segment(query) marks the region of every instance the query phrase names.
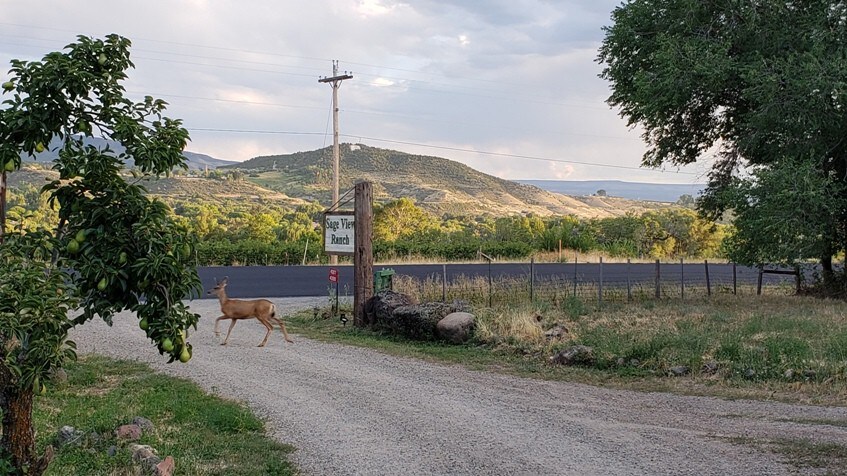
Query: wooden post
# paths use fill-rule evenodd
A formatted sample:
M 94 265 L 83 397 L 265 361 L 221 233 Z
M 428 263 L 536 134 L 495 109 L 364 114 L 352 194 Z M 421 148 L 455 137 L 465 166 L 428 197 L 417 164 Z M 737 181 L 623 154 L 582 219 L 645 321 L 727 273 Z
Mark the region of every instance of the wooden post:
M 446 298 L 447 292 L 446 293 L 447 285 L 447 281 L 446 264 L 442 264 L 442 302 L 446 302 Z
M 757 295 L 761 295 L 762 291 L 763 275 L 764 274 L 763 267 L 760 267 L 759 269 L 757 287 Z
M 802 281 L 801 276 L 801 270 L 799 265 L 795 265 L 795 271 L 796 275 L 795 277 L 796 289 L 796 293 L 799 295 L 801 292 L 801 285 Z
M 684 259 L 680 257 L 680 268 L 681 276 L 680 280 L 681 288 L 681 299 L 684 299 L 684 288 L 685 290 L 684 283 Z
M 603 259 L 602 255 L 599 259 L 599 276 L 598 299 L 598 307 L 602 307 L 603 295 Z
M 733 294 L 736 295 L 737 293 L 737 267 L 736 263 L 732 263 L 733 283 Z
M 373 218 L 372 211 L 372 183 L 363 181 L 355 184 L 355 192 L 354 239 L 355 243 L 354 258 L 354 324 L 360 328 L 371 324 L 364 312 L 365 303 L 373 296 L 373 275 L 372 222 Z
M 577 295 L 577 267 L 578 255 L 575 251 L 574 262 L 574 270 L 573 291 L 573 296 L 576 297 Z
M 530 267 L 530 304 L 534 303 L 534 277 L 535 279 L 534 272 L 534 257 L 531 258 Z
M 707 291 L 707 295 L 711 297 L 711 289 L 710 278 L 708 261 L 704 259 L 705 272 Z
M 661 296 L 661 291 L 660 268 L 660 262 L 657 258 L 655 269 L 655 298 L 660 300 Z
M 631 259 L 627 259 L 626 277 L 627 281 L 627 300 L 630 301 L 632 300 L 631 285 L 631 275 L 630 277 Z

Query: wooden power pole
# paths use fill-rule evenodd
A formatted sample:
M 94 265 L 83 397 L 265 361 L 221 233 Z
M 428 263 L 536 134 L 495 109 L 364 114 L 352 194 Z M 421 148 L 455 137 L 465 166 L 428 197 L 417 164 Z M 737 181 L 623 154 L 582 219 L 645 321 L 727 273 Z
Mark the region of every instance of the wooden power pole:
M 333 63 L 333 76 L 319 79 L 319 83 L 327 83 L 331 84 L 333 92 L 332 100 L 333 116 L 333 165 L 332 208 L 336 207 L 339 199 L 339 175 L 340 161 L 339 138 L 339 122 L 338 91 L 342 81 L 348 79 L 353 79 L 352 75 L 346 72 L 342 75 L 338 75 L 338 62 L 336 59 Z M 337 264 L 337 255 L 330 255 L 330 264 L 334 265 Z
M 373 194 L 371 182 L 362 181 L 355 184 L 354 240 L 355 244 L 354 255 L 354 303 L 353 308 L 354 324 L 359 327 L 374 324 L 365 317 L 365 304 L 373 295 L 374 288 L 373 277 L 373 254 L 372 243 L 373 229 L 372 222 L 373 218 L 372 209 Z

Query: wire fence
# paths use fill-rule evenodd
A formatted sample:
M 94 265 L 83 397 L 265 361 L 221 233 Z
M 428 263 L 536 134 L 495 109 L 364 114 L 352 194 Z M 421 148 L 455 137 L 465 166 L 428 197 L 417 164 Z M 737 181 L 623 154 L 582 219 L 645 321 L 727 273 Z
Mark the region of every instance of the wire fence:
M 527 269 L 525 275 L 498 275 L 496 267 L 489 264 L 487 273 L 470 275 L 450 273 L 450 265 L 442 265 L 442 272 L 420 279 L 399 275 L 395 277 L 393 285 L 396 290 L 418 296 L 423 301 L 444 301 L 463 300 L 479 306 L 496 307 L 548 302 L 559 303 L 574 297 L 586 302 L 595 301 L 599 307 L 606 302 L 641 301 L 655 299 L 694 299 L 720 294 L 753 295 L 758 294 L 787 295 L 796 293 L 805 274 L 793 269 L 752 268 L 733 264 L 715 264 L 707 262 L 656 262 L 651 264 L 605 263 L 601 260 L 597 263 L 537 264 L 533 261 L 521 264 Z

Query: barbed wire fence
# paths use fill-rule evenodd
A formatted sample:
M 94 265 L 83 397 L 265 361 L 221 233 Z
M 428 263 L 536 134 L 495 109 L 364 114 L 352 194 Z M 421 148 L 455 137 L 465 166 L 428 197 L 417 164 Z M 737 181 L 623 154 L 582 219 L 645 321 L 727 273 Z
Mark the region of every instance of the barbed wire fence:
M 712 264 L 708 260 L 643 263 L 604 263 L 602 259 L 595 263 L 561 263 L 550 273 L 550 264 L 545 264 L 545 273 L 537 273 L 535 262 L 521 263 L 528 271 L 522 276 L 497 274 L 496 266 L 489 262 L 488 272 L 483 274 L 450 276 L 448 264 L 442 265 L 442 272 L 420 280 L 400 275 L 395 277 L 395 289 L 419 296 L 422 301 L 466 301 L 478 306 L 498 307 L 549 303 L 558 304 L 570 299 L 578 298 L 587 304 L 593 302 L 600 308 L 606 303 L 672 299 L 682 300 L 703 298 L 714 295 L 789 295 L 798 292 L 802 278 L 809 275 L 810 270 L 782 269 L 767 267 L 751 268 L 730 263 Z

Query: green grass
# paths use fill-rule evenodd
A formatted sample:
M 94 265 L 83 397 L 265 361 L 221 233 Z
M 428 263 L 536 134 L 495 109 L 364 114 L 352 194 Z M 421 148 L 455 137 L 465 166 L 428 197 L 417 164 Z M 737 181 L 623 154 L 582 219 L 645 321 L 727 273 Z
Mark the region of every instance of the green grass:
M 658 300 L 630 303 L 611 303 L 599 309 L 571 297 L 559 301 L 512 307 L 476 308 L 477 333 L 475 342 L 463 346 L 415 342 L 342 325 L 334 320 L 314 319 L 311 312 L 294 316 L 291 321 L 296 332 L 316 338 L 375 348 L 387 353 L 461 364 L 476 369 L 489 369 L 513 374 L 560 380 L 569 380 L 627 388 L 740 398 L 776 399 L 793 402 L 844 405 L 847 400 L 847 312 L 842 302 L 790 296 L 724 296 L 685 300 Z M 548 364 L 548 359 L 558 351 L 576 344 L 588 345 L 594 349 L 596 360 L 591 367 L 565 367 Z M 562 340 L 547 340 L 542 331 L 561 324 L 570 331 Z M 667 376 L 670 368 L 683 365 L 691 370 L 683 378 Z M 718 365 L 715 373 L 702 370 L 705 363 Z M 535 323 L 536 312 L 544 316 L 540 324 Z
M 77 447 L 66 446 L 58 451 L 46 475 L 129 475 L 140 474 L 132 462 L 129 450 L 114 438 L 114 429 L 129 422 L 136 416 L 142 416 L 152 421 L 155 428 L 150 434 L 144 434 L 139 442 L 156 448 L 160 457 L 173 456 L 176 463 L 176 474 L 207 475 L 296 475 L 296 471 L 287 458 L 294 448 L 271 441 L 265 434 L 263 423 L 243 405 L 207 394 L 191 382 L 154 373 L 146 365 L 125 361 L 117 361 L 97 356 L 86 356 L 67 367 L 68 383 L 50 385 L 47 395 L 35 399 L 34 420 L 40 450 L 51 443 L 61 426 L 70 425 L 89 434 L 95 432 L 102 436 L 101 441 Z M 116 456 L 109 457 L 106 450 L 113 445 L 119 446 Z
M 802 440 L 779 439 L 762 441 L 744 437 L 740 438 L 727 438 L 729 442 L 752 447 L 779 455 L 789 464 L 793 466 L 802 474 L 811 469 L 816 470 L 814 474 L 821 474 L 829 476 L 842 476 L 847 475 L 847 446 L 833 443 L 822 443 Z

